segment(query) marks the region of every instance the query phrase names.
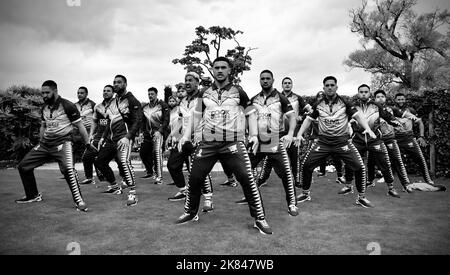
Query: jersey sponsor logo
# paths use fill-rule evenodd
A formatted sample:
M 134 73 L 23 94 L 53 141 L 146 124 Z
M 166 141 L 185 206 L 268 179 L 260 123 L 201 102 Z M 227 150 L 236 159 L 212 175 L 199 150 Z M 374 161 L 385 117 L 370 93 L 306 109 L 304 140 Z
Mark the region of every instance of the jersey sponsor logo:
M 329 119 L 325 118 L 323 121 L 326 125 L 330 127 L 339 126 L 340 124 L 340 120 L 338 119 Z
M 351 151 L 350 150 L 350 149 L 348 145 L 346 145 L 340 148 L 345 152 Z
M 393 149 L 394 147 L 395 146 L 391 143 L 387 144 L 387 146 L 389 149 Z
M 58 146 L 57 145 L 57 150 L 58 152 L 62 150 L 63 148 L 63 144 L 62 144 Z
M 57 121 L 47 121 L 46 124 L 47 127 L 50 128 L 58 128 L 59 126 L 59 122 Z
M 202 157 L 202 149 L 199 149 L 198 154 L 197 152 L 196 157 Z
M 317 146 L 314 151 L 319 152 L 321 147 L 319 146 Z
M 412 143 L 408 143 L 408 147 L 413 148 L 414 146 L 415 145 L 411 142 Z
M 259 112 L 258 115 L 258 119 L 269 120 L 272 116 L 272 114 L 270 113 L 263 113 Z
M 108 119 L 100 119 L 99 122 L 100 125 L 103 126 L 107 126 L 108 122 Z
M 213 119 L 220 119 L 224 118 L 225 119 L 230 117 L 230 110 L 213 110 L 208 113 L 212 120 Z
M 381 151 L 381 145 L 375 145 L 374 148 L 375 150 L 380 151 Z

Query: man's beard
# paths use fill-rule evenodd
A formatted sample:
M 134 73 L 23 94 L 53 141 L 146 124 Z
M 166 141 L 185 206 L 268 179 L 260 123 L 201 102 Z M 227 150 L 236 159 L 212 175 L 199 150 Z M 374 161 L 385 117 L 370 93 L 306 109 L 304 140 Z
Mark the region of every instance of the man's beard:
M 55 96 L 54 94 L 51 98 L 43 98 L 44 103 L 49 104 L 54 102 Z

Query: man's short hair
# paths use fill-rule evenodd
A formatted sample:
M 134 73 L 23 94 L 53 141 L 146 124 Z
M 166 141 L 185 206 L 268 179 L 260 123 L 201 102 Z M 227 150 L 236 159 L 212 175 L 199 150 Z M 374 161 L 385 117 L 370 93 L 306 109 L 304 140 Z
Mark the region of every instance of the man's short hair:
M 88 94 L 88 90 L 87 87 L 83 86 L 82 86 L 77 89 L 80 90 L 81 89 L 86 91 L 86 94 Z
M 265 73 L 266 73 L 270 74 L 273 79 L 273 73 L 269 70 L 263 70 L 260 74 L 260 76 Z
M 114 92 L 114 90 L 113 86 L 108 84 L 109 85 L 107 85 L 103 88 L 111 88 Z
M 229 66 L 231 69 L 233 66 L 233 65 L 229 59 L 225 57 L 221 56 L 219 57 L 218 57 L 213 61 L 213 65 L 217 62 L 221 61 L 226 62 Z
M 51 80 L 49 80 L 45 81 L 42 85 L 42 87 L 46 86 L 51 88 L 53 90 L 57 90 L 57 83 L 55 81 Z
M 383 94 L 386 98 L 386 92 L 383 90 L 380 89 L 378 90 L 374 93 L 375 98 L 377 95 L 378 94 Z
M 127 78 L 125 76 L 118 74 L 120 75 L 116 75 L 115 78 L 122 78 L 122 79 L 126 84 L 127 82 Z
M 401 93 L 397 93 L 394 98 L 396 99 L 397 97 L 401 96 L 405 97 L 405 94 Z
M 369 89 L 370 92 L 370 88 L 367 84 L 363 84 L 358 87 L 358 92 L 360 89 L 361 88 L 365 87 Z
M 332 76 L 328 76 L 324 78 L 323 83 L 324 84 L 329 80 L 333 80 L 337 85 L 337 81 L 336 77 Z
M 156 93 L 157 95 L 158 93 L 158 92 L 157 88 L 153 87 L 152 87 L 148 89 L 148 92 L 152 91 Z
M 292 82 L 293 82 L 291 78 L 289 77 L 285 77 L 284 79 L 283 77 L 282 84 L 283 84 L 286 79 L 287 81 L 287 79 L 291 81 Z

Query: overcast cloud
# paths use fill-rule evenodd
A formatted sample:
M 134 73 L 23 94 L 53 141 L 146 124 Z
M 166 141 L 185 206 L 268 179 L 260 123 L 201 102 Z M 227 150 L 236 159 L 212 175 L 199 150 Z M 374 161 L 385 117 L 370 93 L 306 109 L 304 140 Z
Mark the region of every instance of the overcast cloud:
M 280 89 L 281 78 L 289 75 L 294 81 L 294 90 L 299 94 L 312 95 L 322 88 L 321 81 L 325 75 L 334 75 L 338 77 L 341 94 L 353 94 L 361 83 L 370 83 L 370 75 L 360 70 L 350 70 L 341 64 L 348 54 L 359 47 L 359 38 L 349 31 L 349 9 L 361 6 L 361 0 L 327 0 L 311 1 L 289 0 L 278 1 L 260 0 L 131 0 L 124 1 L 112 0 L 81 0 L 81 6 L 70 7 L 65 0 L 1 0 L 0 5 L 0 89 L 22 84 L 39 87 L 44 80 L 53 79 L 57 81 L 62 96 L 75 101 L 77 87 L 87 86 L 94 101 L 101 101 L 101 93 L 103 86 L 112 82 L 114 75 L 123 73 L 128 79 L 128 87 L 142 101 L 147 100 L 147 89 L 155 85 L 162 92 L 164 85 L 173 85 L 184 80 L 183 66 L 171 64 L 171 60 L 182 56 L 185 46 L 195 38 L 194 29 L 200 25 L 205 27 L 219 25 L 241 30 L 245 33 L 239 39 L 243 46 L 259 48 L 251 53 L 253 60 L 252 71 L 244 73 L 242 85 L 251 97 L 260 90 L 258 75 L 264 69 L 270 69 L 275 73 L 276 88 Z M 449 3 L 445 0 L 420 0 L 416 8 L 418 12 L 431 11 L 436 8 L 449 9 Z

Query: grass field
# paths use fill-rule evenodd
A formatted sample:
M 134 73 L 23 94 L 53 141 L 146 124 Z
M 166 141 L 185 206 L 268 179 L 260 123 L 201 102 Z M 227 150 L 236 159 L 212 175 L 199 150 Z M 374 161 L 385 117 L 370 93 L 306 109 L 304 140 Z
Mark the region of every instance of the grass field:
M 337 195 L 340 186 L 335 183 L 334 173 L 324 178 L 314 178 L 311 201 L 299 205 L 300 215 L 292 218 L 288 214 L 281 182 L 274 174 L 267 185 L 261 189 L 268 222 L 274 231 L 274 236 L 260 235 L 257 230 L 252 228 L 253 221 L 246 206 L 233 203 L 242 197 L 242 189 L 218 186 L 225 179 L 222 173 L 214 173 L 215 185 L 214 196 L 215 212 L 207 214 L 200 213 L 200 222 L 174 226 L 174 221 L 183 211 L 183 202 L 170 202 L 166 199 L 177 191 L 174 186 L 154 185 L 152 180 L 139 179 L 143 172 L 137 172 L 139 203 L 136 207 L 125 207 L 126 195 L 100 194 L 102 188 L 83 186 L 82 191 L 91 211 L 87 213 L 76 212 L 67 186 L 58 171 L 38 170 L 36 174 L 40 191 L 43 195 L 43 202 L 24 205 L 16 205 L 13 201 L 24 194 L 17 170 L 1 170 L 0 175 L 0 254 L 68 254 L 67 245 L 72 242 L 80 243 L 81 254 L 229 254 L 233 255 L 266 254 L 286 255 L 299 254 L 370 254 L 366 246 L 373 241 L 379 243 L 382 254 L 450 254 L 450 192 L 416 192 L 412 194 L 401 193 L 401 198 L 397 199 L 386 196 L 386 186 L 382 183 L 368 190 L 367 196 L 376 206 L 372 209 L 365 209 L 355 206 L 355 194 L 344 196 Z M 448 186 L 449 179 L 436 181 Z M 165 172 L 166 183 L 171 179 Z

